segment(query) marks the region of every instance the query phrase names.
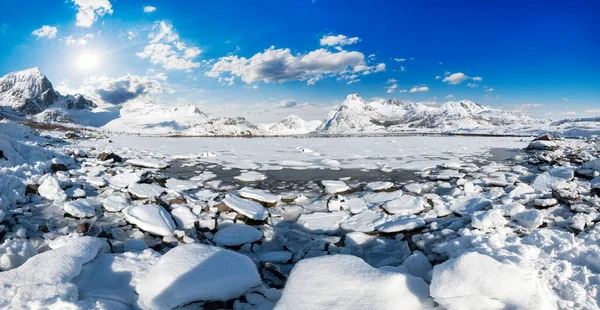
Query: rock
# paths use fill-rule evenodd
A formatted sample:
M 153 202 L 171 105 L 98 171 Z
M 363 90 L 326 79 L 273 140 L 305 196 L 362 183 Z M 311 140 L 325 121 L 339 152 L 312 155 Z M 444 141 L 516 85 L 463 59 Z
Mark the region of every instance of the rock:
M 378 269 L 370 266 L 358 257 L 347 255 L 333 255 L 301 260 L 294 267 L 286 284 L 284 291 L 275 308 L 276 310 L 301 309 L 344 309 L 348 310 L 379 309 L 422 309 L 433 308 L 433 304 L 430 298 L 427 284 L 420 278 L 390 270 Z
M 122 162 L 123 160 L 120 156 L 113 153 L 101 152 L 103 153 L 99 154 L 98 159 L 100 159 L 102 161 L 112 160 L 113 162 L 118 163 Z
M 90 223 L 84 222 L 79 224 L 76 229 L 76 233 L 84 234 L 88 232 L 90 228 Z
M 533 141 L 551 141 L 555 140 L 554 136 L 550 133 L 545 133 L 535 138 Z
M 160 206 L 155 204 L 150 204 L 146 205 L 140 205 L 127 207 L 122 211 L 125 215 L 125 219 L 129 222 L 137 226 L 141 229 L 150 233 L 161 236 L 167 236 L 172 234 L 175 229 L 175 224 L 169 213 Z
M 534 141 L 529 144 L 527 148 L 527 149 L 532 150 L 544 150 L 553 151 L 559 149 L 559 146 L 553 141 L 549 141 L 537 140 L 539 141 Z
M 249 219 L 261 221 L 266 219 L 268 217 L 268 213 L 264 207 L 258 203 L 254 201 L 244 199 L 234 195 L 227 194 L 222 202 L 226 204 L 230 208 L 243 215 L 249 218 Z
M 138 306 L 145 309 L 169 309 L 195 301 L 227 301 L 241 296 L 251 288 L 261 284 L 261 279 L 256 267 L 250 258 L 234 252 L 213 246 L 198 244 L 183 244 L 172 249 L 161 257 L 158 262 L 149 271 L 136 285 L 135 290 L 139 295 Z
M 52 163 L 50 167 L 50 171 L 54 173 L 54 172 L 63 171 L 68 171 L 68 167 L 64 164 L 56 163 Z
M 529 274 L 515 267 L 503 264 L 488 256 L 473 252 L 469 252 L 455 259 L 452 259 L 434 267 L 430 289 L 431 295 L 441 307 L 448 309 L 555 309 L 556 305 L 551 294 L 539 281 L 536 275 Z
M 25 191 L 26 194 L 38 194 L 38 190 L 40 185 L 38 184 L 27 184 Z
M 230 246 L 239 246 L 247 243 L 251 243 L 257 241 L 261 239 L 263 235 L 260 231 L 253 227 L 245 224 L 223 224 L 217 228 L 218 230 L 213 237 L 212 241 L 219 245 Z
M 182 204 L 186 204 L 187 202 L 187 200 L 182 198 L 172 198 L 174 199 L 169 199 L 168 201 L 170 205 Z

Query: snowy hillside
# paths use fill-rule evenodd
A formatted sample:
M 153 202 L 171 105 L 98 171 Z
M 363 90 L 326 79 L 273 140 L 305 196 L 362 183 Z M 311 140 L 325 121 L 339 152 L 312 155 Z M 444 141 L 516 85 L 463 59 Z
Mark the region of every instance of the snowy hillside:
M 158 105 L 153 103 L 143 102 L 131 102 L 125 104 L 120 113 L 120 117 L 113 120 L 101 128 L 111 131 L 144 134 L 171 135 L 194 135 L 201 136 L 205 135 L 216 136 L 223 136 L 227 135 L 236 136 L 257 135 L 263 133 L 258 127 L 250 123 L 243 118 L 233 118 L 221 117 L 211 118 L 196 107 L 192 105 L 175 107 Z
M 23 116 L 32 116 L 35 120 L 43 122 L 54 122 L 77 123 L 77 117 L 70 113 L 74 111 L 89 111 L 97 106 L 91 101 L 86 99 L 81 95 L 68 95 L 64 96 L 54 90 L 51 82 L 40 72 L 38 67 L 9 73 L 0 79 L 0 110 L 10 115 Z
M 514 125 L 524 126 L 541 124 L 541 122 L 522 114 L 496 109 L 488 108 L 468 100 L 457 102 L 449 102 L 439 105 L 430 105 L 422 103 L 405 103 L 397 99 L 366 101 L 356 94 L 350 94 L 337 111 L 332 111 L 317 130 L 320 133 L 381 133 L 420 129 L 430 131 L 470 131 L 480 129 L 492 130 L 496 127 Z
M 263 127 L 268 134 L 273 135 L 285 135 L 304 134 L 312 132 L 316 130 L 322 123 L 319 121 L 306 121 L 298 116 L 293 114 L 286 117 L 277 123 L 265 125 Z

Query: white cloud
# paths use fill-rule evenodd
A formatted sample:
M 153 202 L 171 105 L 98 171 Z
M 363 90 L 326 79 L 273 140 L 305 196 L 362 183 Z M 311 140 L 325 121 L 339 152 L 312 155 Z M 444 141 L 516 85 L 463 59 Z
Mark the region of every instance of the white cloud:
M 472 80 L 475 81 L 479 82 L 482 81 L 483 78 L 481 77 L 475 76 L 477 77 L 473 77 Z
M 397 92 L 401 93 L 405 93 L 409 91 L 405 90 L 400 90 Z
M 403 72 L 406 70 L 406 67 L 402 66 L 400 66 L 400 71 Z
M 484 100 L 500 100 L 500 95 L 492 96 L 491 96 L 488 94 L 487 93 L 484 97 Z
M 337 36 L 331 35 L 323 36 L 320 40 L 320 45 L 323 46 L 338 46 L 349 45 L 357 43 L 360 39 L 357 37 L 349 37 L 339 34 L 341 35 L 335 35 Z
M 425 92 L 429 91 L 429 88 L 426 86 L 422 86 L 420 87 L 413 87 L 409 92 L 413 93 L 416 92 Z
M 397 62 L 402 62 L 406 61 L 406 58 L 395 58 L 393 59 Z
M 395 92 L 395 90 L 398 86 L 398 84 L 396 83 L 393 84 L 388 86 L 387 89 L 386 93 L 390 94 L 391 93 Z
M 169 78 L 168 77 L 165 73 L 160 72 L 162 73 L 157 73 L 155 76 L 155 78 L 161 80 L 165 81 Z
M 156 7 L 148 5 L 143 7 L 143 11 L 146 13 L 151 13 L 156 11 Z
M 160 21 L 155 24 L 152 32 L 148 35 L 149 41 L 142 52 L 135 54 L 142 59 L 148 58 L 152 64 L 161 66 L 167 70 L 190 70 L 200 67 L 200 63 L 193 60 L 203 51 L 195 46 L 187 46 L 184 42 L 180 41 L 171 24 L 164 21 Z
M 49 38 L 47 39 L 52 39 L 56 38 L 56 37 L 58 30 L 57 28 L 52 26 L 45 25 L 40 28 L 32 32 L 32 35 L 34 35 L 38 37 L 38 39 L 45 37 Z
M 451 99 L 455 97 L 453 96 L 455 95 L 449 94 L 445 97 L 448 99 Z
M 227 74 L 240 77 L 246 83 L 262 82 L 271 83 L 277 83 L 296 80 L 305 81 L 311 85 L 324 78 L 335 77 L 339 80 L 354 80 L 359 74 L 364 75 L 385 70 L 385 64 L 381 63 L 375 66 L 368 65 L 365 61 L 365 56 L 359 51 L 343 51 L 334 52 L 324 49 L 319 49 L 303 54 L 292 54 L 290 49 L 276 49 L 272 46 L 264 51 L 256 54 L 249 58 L 241 57 L 234 55 L 221 57 L 205 75 L 211 77 L 218 77 Z
M 289 108 L 296 107 L 298 104 L 295 100 L 291 99 L 286 99 L 284 100 L 283 100 L 276 105 L 277 108 Z
M 488 92 L 493 92 L 494 90 L 494 88 L 489 88 L 484 91 Z
M 362 80 L 360 79 L 355 79 L 348 81 L 346 84 L 348 85 L 359 82 Z
M 80 38 L 75 38 L 71 35 L 67 37 L 60 39 L 59 40 L 64 42 L 67 46 L 76 45 L 84 46 L 88 43 L 88 39 L 93 39 L 95 35 L 91 34 L 88 34 Z
M 395 79 L 392 78 L 388 79 L 387 83 L 395 83 L 398 81 Z
M 600 109 L 593 109 L 589 110 L 585 110 L 585 112 L 589 113 L 600 114 Z
M 567 115 L 576 115 L 577 113 L 573 111 L 567 111 L 569 112 L 565 112 L 562 114 Z
M 77 7 L 78 7 L 78 11 L 76 15 L 76 25 L 82 27 L 91 27 L 97 19 L 98 17 L 102 17 L 106 14 L 112 14 L 113 12 L 111 4 L 109 0 L 72 0 Z
M 456 85 L 461 83 L 467 79 L 468 79 L 468 76 L 461 72 L 457 72 L 459 73 L 454 73 L 446 76 L 442 81 L 452 85 Z
M 469 83 L 468 82 L 467 87 L 472 88 L 476 88 L 480 85 L 473 83 Z
M 441 79 L 441 76 L 435 76 L 436 81 L 437 79 Z
M 233 76 L 229 77 L 219 77 L 218 82 L 224 85 L 228 85 L 229 86 L 234 85 L 234 83 L 235 77 Z

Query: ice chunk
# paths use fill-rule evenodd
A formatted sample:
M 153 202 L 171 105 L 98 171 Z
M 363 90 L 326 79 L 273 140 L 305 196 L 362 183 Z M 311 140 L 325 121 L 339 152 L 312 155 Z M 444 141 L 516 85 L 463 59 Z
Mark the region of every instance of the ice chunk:
M 346 212 L 342 211 L 335 212 L 317 212 L 310 214 L 303 214 L 298 218 L 297 223 L 302 226 L 306 229 L 314 233 L 334 233 L 338 232 L 341 223 L 346 220 L 349 216 Z
M 255 189 L 253 188 L 244 187 L 238 191 L 239 195 L 244 198 L 251 199 L 261 202 L 267 203 L 269 204 L 273 204 L 277 203 L 280 199 L 280 195 L 275 195 L 266 190 Z
M 526 211 L 520 212 L 513 216 L 513 220 L 514 219 L 522 226 L 529 229 L 534 229 L 540 226 L 543 222 L 543 216 L 541 212 L 537 210 L 533 209 Z
M 130 159 L 126 161 L 126 163 L 135 166 L 157 169 L 162 169 L 166 168 L 170 165 L 168 162 L 149 159 Z
M 380 181 L 376 182 L 371 182 L 367 184 L 366 183 L 365 190 L 370 191 L 381 191 L 390 189 L 394 184 L 391 182 L 383 182 Z
M 399 198 L 384 203 L 382 207 L 391 214 L 401 214 L 405 215 L 410 214 L 415 214 L 420 212 L 424 210 L 424 198 L 410 195 L 404 195 Z
M 199 184 L 196 182 L 184 180 L 174 179 L 170 178 L 172 179 L 167 179 L 165 186 L 170 189 L 176 190 L 179 191 L 185 191 L 199 188 Z
M 96 207 L 100 204 L 90 199 L 79 199 L 74 201 L 68 202 L 63 205 L 63 210 L 70 215 L 76 217 L 80 218 L 93 217 L 95 216 Z
M 374 231 L 377 225 L 383 222 L 385 215 L 371 210 L 366 210 L 351 217 L 345 221 L 341 223 L 340 227 L 345 230 L 353 231 L 366 232 L 370 232 Z
M 471 227 L 486 230 L 492 228 L 504 226 L 508 221 L 504 217 L 502 211 L 497 209 L 486 211 L 478 211 L 473 213 L 471 217 Z
M 263 206 L 258 203 L 254 201 L 247 200 L 234 195 L 227 194 L 223 201 L 227 206 L 239 213 L 251 219 L 261 221 L 267 218 L 268 214 L 267 210 Z
M 358 257 L 346 255 L 334 255 L 302 260 L 296 264 L 289 277 L 281 298 L 275 308 L 276 310 L 299 309 L 344 309 L 348 310 L 379 309 L 420 309 L 433 308 L 433 304 L 428 296 L 429 292 L 427 284 L 421 279 L 414 276 L 386 270 L 377 269 L 370 266 Z
M 325 189 L 326 194 L 334 194 L 344 192 L 350 190 L 350 187 L 346 185 L 347 184 L 342 181 L 336 180 L 324 180 L 320 182 Z
M 238 246 L 243 244 L 250 243 L 257 241 L 261 239 L 263 235 L 260 231 L 253 227 L 245 224 L 224 224 L 219 227 L 212 240 L 214 242 L 217 244 L 227 246 Z
M 136 225 L 141 229 L 150 233 L 161 236 L 167 236 L 173 233 L 175 229 L 175 225 L 169 213 L 160 206 L 155 204 L 150 204 L 146 205 L 140 205 L 127 207 L 122 211 L 125 215 L 125 219 L 129 222 Z
M 103 201 L 103 206 L 107 211 L 112 212 L 118 212 L 129 206 L 130 203 L 128 198 L 121 194 L 117 194 L 113 193 Z
M 36 249 L 28 240 L 24 239 L 6 239 L 0 246 L 0 271 L 4 271 L 16 268 L 20 266 L 24 263 L 31 257 L 38 253 Z
M 523 271 L 511 266 L 503 264 L 490 257 L 475 252 L 471 252 L 445 262 L 434 267 L 432 280 L 430 288 L 432 297 L 443 307 L 447 309 L 553 309 L 557 306 L 551 296 L 538 281 L 535 274 L 527 274 Z
M 421 217 L 402 215 L 400 214 L 387 217 L 383 222 L 376 226 L 376 229 L 381 232 L 388 233 L 406 231 L 413 230 L 425 226 L 425 221 Z
M 129 186 L 128 191 L 133 195 L 140 198 L 154 198 L 159 196 L 165 192 L 165 188 L 154 184 L 142 184 L 136 183 Z
M 491 200 L 481 197 L 475 197 L 467 196 L 457 200 L 450 208 L 454 212 L 462 216 L 469 215 L 476 211 L 480 211 L 491 204 Z
M 291 253 L 287 251 L 271 251 L 273 252 L 269 252 L 263 253 L 259 255 L 259 259 L 264 262 L 279 263 L 285 263 L 289 261 L 292 257 L 292 253 Z
M 233 178 L 235 179 L 242 182 L 253 182 L 262 181 L 266 179 L 267 177 L 262 173 L 254 171 L 247 171 L 249 172 L 244 172 Z
M 407 257 L 402 266 L 406 268 L 408 272 L 412 275 L 423 279 L 427 282 L 429 282 L 429 273 L 433 268 L 430 262 L 427 258 L 421 251 L 416 251 L 408 257 Z
M 175 247 L 161 257 L 157 264 L 153 266 L 147 274 L 136 286 L 136 291 L 139 295 L 139 308 L 158 309 L 169 309 L 195 301 L 211 300 L 216 301 L 226 301 L 240 296 L 253 287 L 261 284 L 261 280 L 255 265 L 248 257 L 228 250 L 212 246 L 200 244 L 186 244 Z
M 536 191 L 543 192 L 547 192 L 562 186 L 568 181 L 572 180 L 574 176 L 574 170 L 566 167 L 556 167 L 552 168 L 536 177 L 531 185 Z
M 59 181 L 55 177 L 51 175 L 44 176 L 44 178 L 38 189 L 38 193 L 43 197 L 49 200 L 58 201 L 62 201 L 66 200 L 67 196 L 60 186 Z
M 109 184 L 116 187 L 121 188 L 125 188 L 134 184 L 135 184 L 141 180 L 140 176 L 137 173 L 133 172 L 129 172 L 127 173 L 123 173 L 115 175 L 108 179 Z
M 195 223 L 199 218 L 187 207 L 183 206 L 179 206 L 172 209 L 171 213 L 174 218 L 177 225 L 180 229 L 190 229 L 194 227 Z

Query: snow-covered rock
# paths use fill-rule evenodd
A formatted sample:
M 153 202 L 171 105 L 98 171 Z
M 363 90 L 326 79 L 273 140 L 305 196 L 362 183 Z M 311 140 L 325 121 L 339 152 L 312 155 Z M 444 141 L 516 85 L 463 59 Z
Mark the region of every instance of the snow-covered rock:
M 128 207 L 122 210 L 127 221 L 137 226 L 141 229 L 150 233 L 161 236 L 167 236 L 173 233 L 175 229 L 175 225 L 169 213 L 160 206 L 155 204 L 150 204 L 146 205 L 137 205 Z
M 281 198 L 281 196 L 273 194 L 266 190 L 255 189 L 253 188 L 244 187 L 238 191 L 239 195 L 244 198 L 250 199 L 269 204 L 274 204 L 278 202 Z
M 427 284 L 420 278 L 387 269 L 377 269 L 370 266 L 358 257 L 346 255 L 334 255 L 302 260 L 295 265 L 286 284 L 281 298 L 274 309 L 280 310 L 295 309 L 420 309 L 434 308 L 430 298 Z
M 165 192 L 165 188 L 154 184 L 135 183 L 128 187 L 128 191 L 133 195 L 140 198 L 155 198 L 159 196 Z
M 414 214 L 418 213 L 424 210 L 425 200 L 421 197 L 409 195 L 404 195 L 396 199 L 388 201 L 382 205 L 385 210 L 391 214 L 402 214 L 400 215 Z
M 503 264 L 492 258 L 475 252 L 463 254 L 458 258 L 449 260 L 434 267 L 430 289 L 432 298 L 443 307 L 447 309 L 551 309 L 557 308 L 552 297 L 538 280 L 535 274 L 528 274 L 519 268 Z
M 72 216 L 80 218 L 93 217 L 96 215 L 96 208 L 100 204 L 90 199 L 79 199 L 77 200 L 68 202 L 63 205 L 63 210 L 68 214 Z
M 51 175 L 47 175 L 43 181 L 40 185 L 38 189 L 38 193 L 43 197 L 49 200 L 58 201 L 58 202 L 66 200 L 67 196 L 65 192 L 61 187 L 59 181 L 55 177 Z
M 212 240 L 214 242 L 217 244 L 227 246 L 238 246 L 243 244 L 250 243 L 257 241 L 261 239 L 263 235 L 260 231 L 253 227 L 245 224 L 224 224 L 219 227 Z
M 175 247 L 164 255 L 160 259 L 137 284 L 135 289 L 139 296 L 138 304 L 141 308 L 156 309 L 169 309 L 195 301 L 226 301 L 240 296 L 251 288 L 260 284 L 261 280 L 255 265 L 248 257 L 237 253 L 212 246 L 200 244 L 186 244 Z
M 31 242 L 25 239 L 6 239 L 0 246 L 0 271 L 4 271 L 16 268 L 20 266 L 24 263 L 31 257 L 37 254 L 38 252 Z
M 239 213 L 253 220 L 258 220 L 262 221 L 268 217 L 268 212 L 263 206 L 258 203 L 254 201 L 244 199 L 234 195 L 227 194 L 223 201 L 227 206 Z
M 343 192 L 350 190 L 350 187 L 346 185 L 343 181 L 335 180 L 322 180 L 321 183 L 325 189 L 326 194 L 335 194 Z
M 288 116 L 276 123 L 266 126 L 266 132 L 271 135 L 287 135 L 304 134 L 312 132 L 316 129 L 321 125 L 321 121 L 306 121 L 296 115 L 293 114 Z

